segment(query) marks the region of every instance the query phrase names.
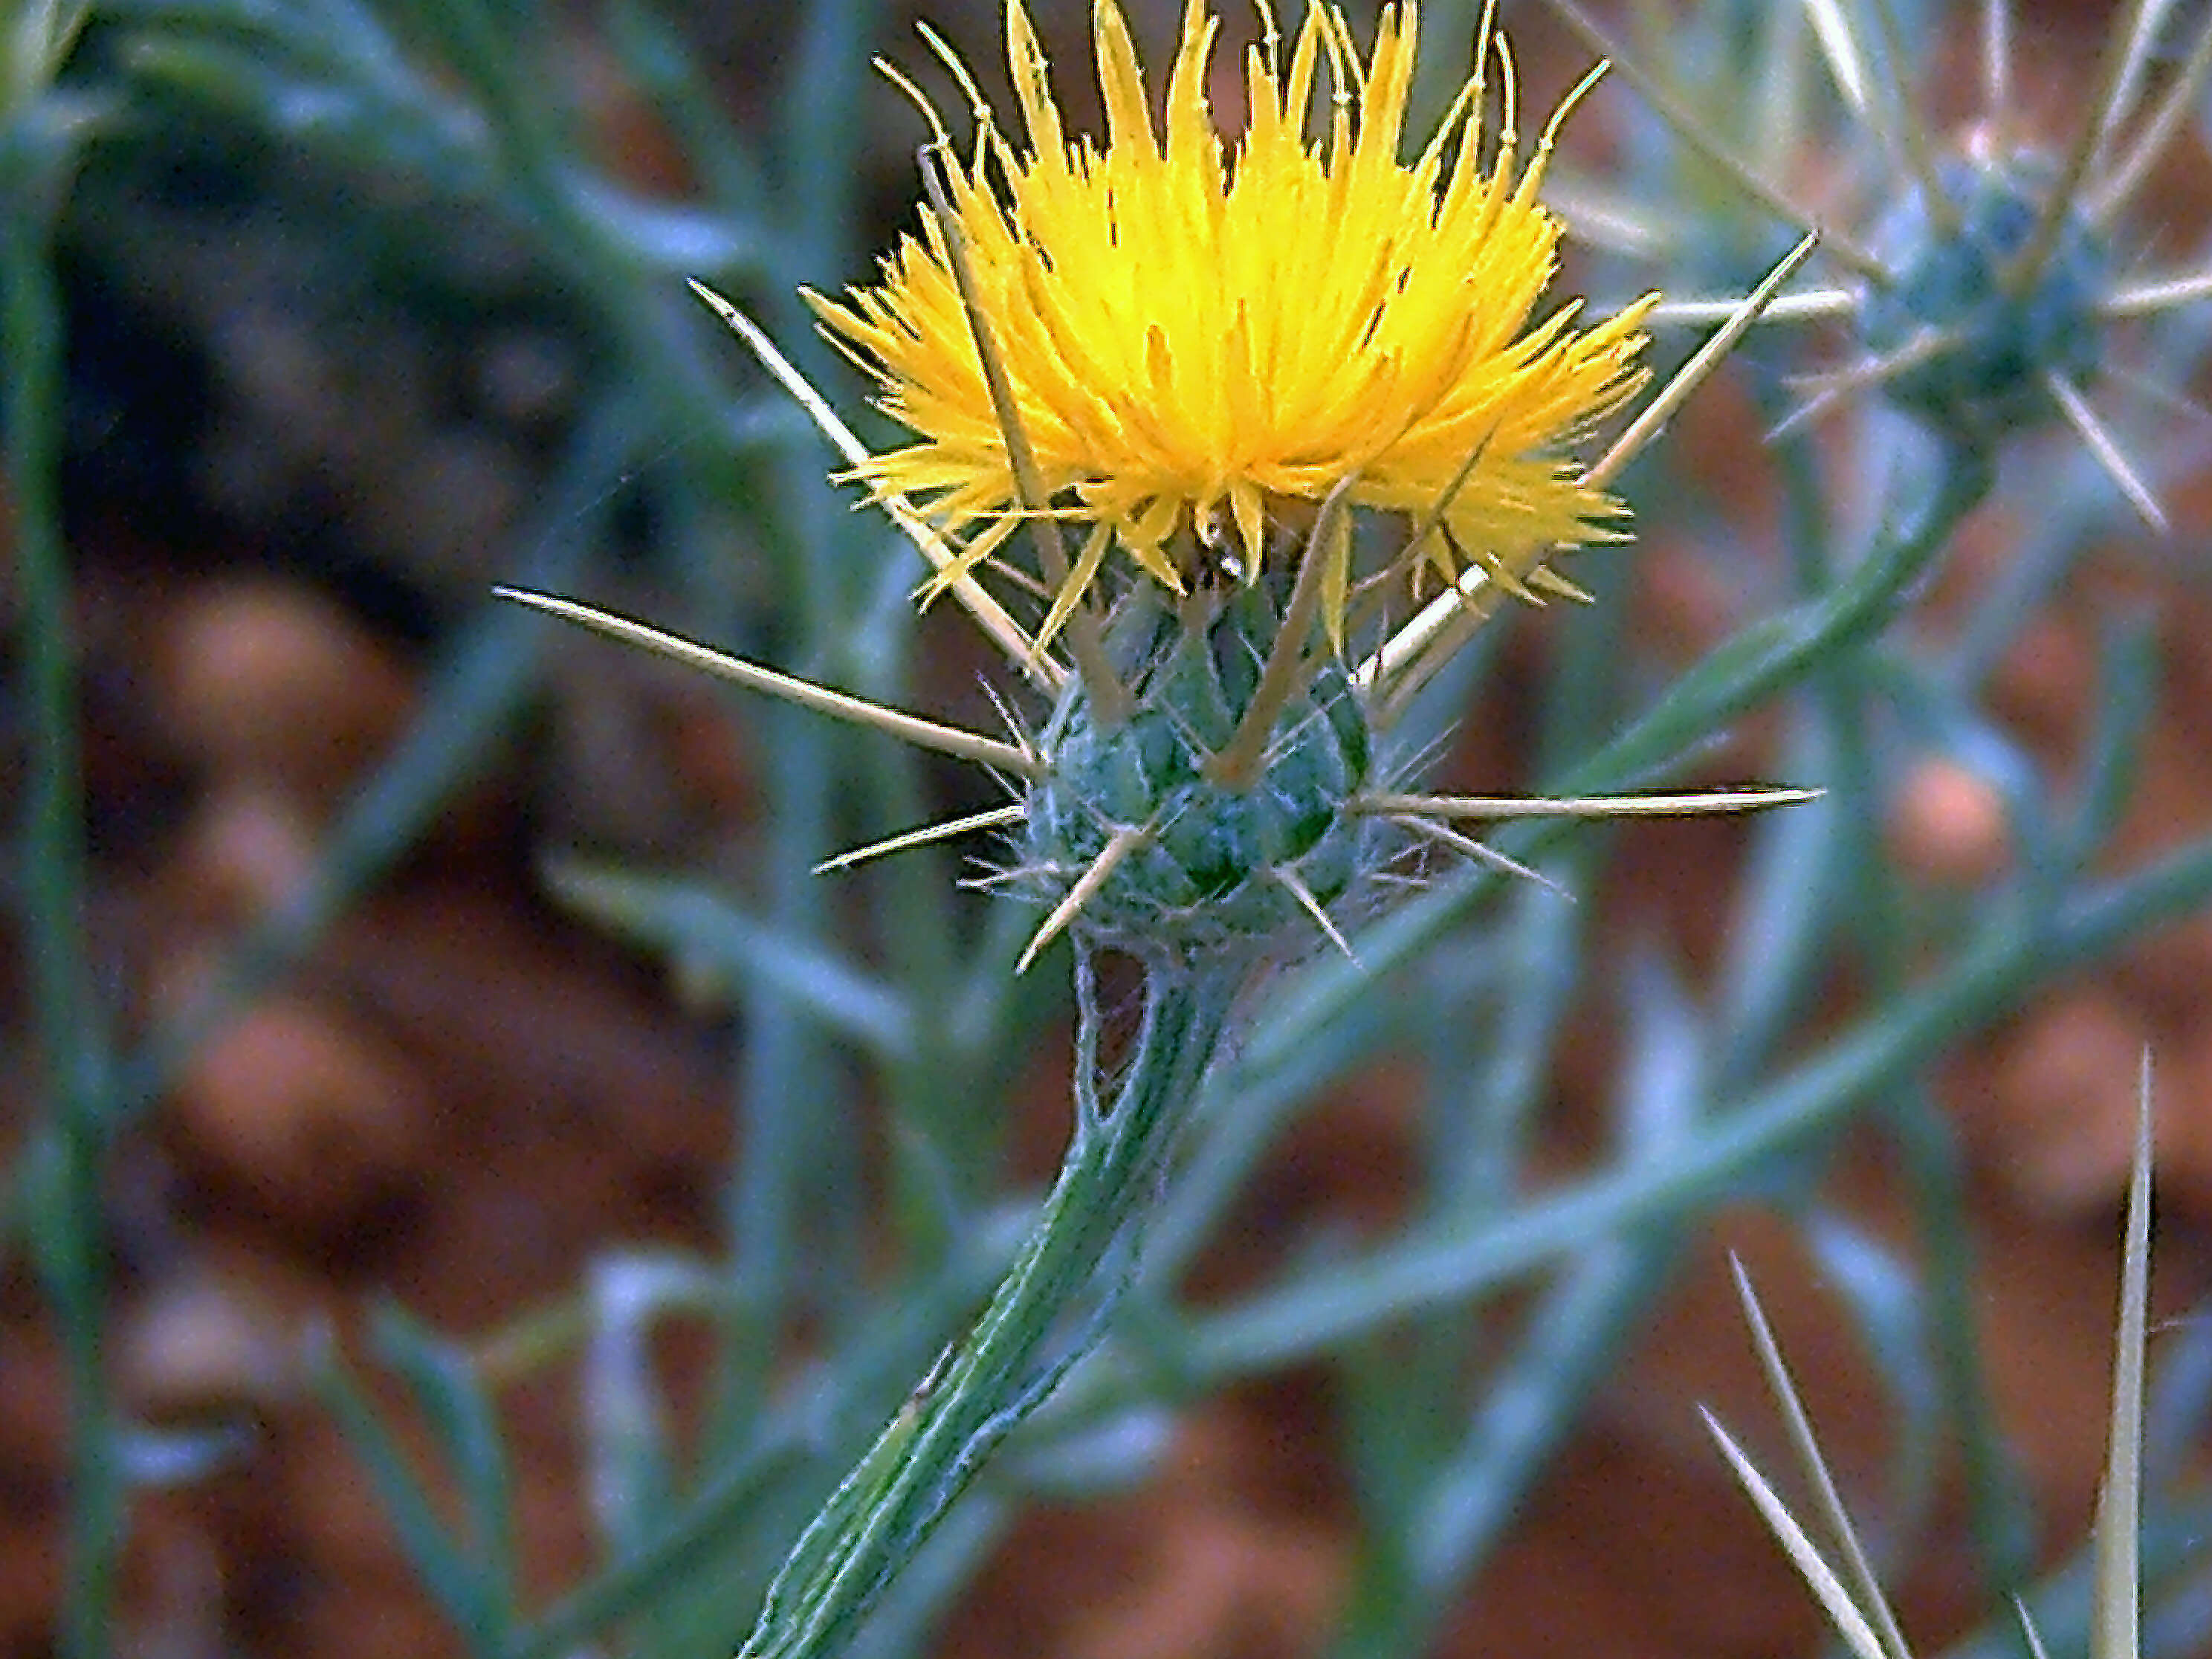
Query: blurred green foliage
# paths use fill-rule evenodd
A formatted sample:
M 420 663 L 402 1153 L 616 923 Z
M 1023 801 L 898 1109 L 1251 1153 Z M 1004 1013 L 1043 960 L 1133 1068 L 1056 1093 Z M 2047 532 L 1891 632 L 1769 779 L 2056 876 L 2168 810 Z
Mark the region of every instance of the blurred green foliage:
M 58 1648 L 78 1659 L 114 1651 L 116 1572 L 143 1432 L 123 1419 L 103 1348 L 112 1313 L 101 1182 L 119 1138 L 160 1102 L 196 1042 L 276 980 L 404 856 L 540 684 L 545 625 L 483 597 L 490 580 L 590 593 L 617 583 L 652 592 L 661 621 L 824 683 L 908 701 L 913 554 L 840 497 L 818 440 L 684 291 L 694 276 L 742 299 L 841 401 L 852 378 L 814 340 L 793 295 L 864 267 L 872 50 L 915 57 L 866 0 L 818 0 L 772 26 L 781 54 L 744 86 L 755 120 L 684 28 L 631 0 L 556 14 L 525 0 L 118 0 L 87 9 L 27 4 L 7 40 L 0 132 L 0 408 L 17 637 L 9 698 L 24 758 L 6 888 L 40 1101 L 9 1169 L 7 1245 L 34 1267 L 67 1357 L 72 1408 L 68 1596 Z M 2108 630 L 2096 708 L 2063 765 L 2029 748 L 1991 708 L 1991 665 L 2126 507 L 2074 447 L 2002 454 L 1856 402 L 1845 437 L 1795 431 L 1771 455 L 1784 567 L 1742 551 L 1755 533 L 1662 446 L 1624 486 L 1644 535 L 1708 541 L 1758 614 L 1679 674 L 1632 636 L 1629 584 L 1609 568 L 1553 626 L 1528 773 L 1545 793 L 1582 794 L 1669 781 L 1733 720 L 1778 706 L 1778 768 L 1827 801 L 1758 823 L 1729 901 L 1723 954 L 1710 972 L 1607 935 L 1597 911 L 1480 865 L 1438 875 L 1329 953 L 1285 968 L 1249 1000 L 1239 1039 L 1206 1078 L 1124 1304 L 1101 1344 L 1017 1435 L 846 1650 L 886 1656 L 922 1649 L 1027 1495 L 1125 1484 L 1187 1401 L 1294 1364 L 1329 1366 L 1363 1540 L 1334 1649 L 1348 1656 L 1421 1652 L 1680 1261 L 1702 1217 L 1753 1199 L 1797 1219 L 1894 1392 L 1899 1514 L 1925 1519 L 1929 1447 L 1957 1448 L 1992 1589 L 2027 1583 L 2039 1540 L 1995 1431 L 1966 1304 L 1960 1154 L 1926 1077 L 1963 1040 L 2212 895 L 2212 834 L 2135 864 L 2116 858 L 2157 675 L 2149 629 Z M 728 988 L 744 1038 L 730 1081 L 744 1154 L 727 1176 L 726 1242 L 701 1261 L 609 1251 L 550 1348 L 580 1353 L 598 1561 L 552 1601 L 531 1605 L 517 1586 L 509 1474 L 483 1334 L 424 1329 L 396 1308 L 365 1358 L 318 1350 L 319 1403 L 345 1427 L 422 1583 L 481 1659 L 550 1659 L 603 1644 L 641 1656 L 732 1650 L 795 1540 L 981 1302 L 1024 1237 L 1037 1195 L 1007 1179 L 1003 1110 L 1066 997 L 1012 969 L 1035 917 L 957 888 L 957 854 L 927 848 L 834 882 L 809 875 L 824 856 L 929 815 L 935 775 L 892 744 L 775 707 L 749 712 L 763 760 L 754 866 L 738 881 L 570 863 L 554 889 L 577 911 Z M 282 233 L 234 254 L 294 259 L 312 328 L 340 360 L 374 364 L 386 320 L 456 327 L 493 307 L 538 319 L 574 354 L 575 390 L 527 458 L 527 503 L 471 552 L 465 533 L 405 574 L 433 614 L 440 665 L 407 738 L 346 808 L 307 889 L 246 938 L 206 996 L 150 1030 L 118 1031 L 89 939 L 70 564 L 61 484 L 72 366 L 99 353 L 70 319 L 196 325 L 185 257 L 217 258 L 267 202 Z M 1312 1240 L 1269 1282 L 1201 1305 L 1181 1283 L 1258 1165 L 1331 1085 L 1389 1054 L 1415 1072 L 1425 1158 L 1404 1219 L 1358 1243 Z M 1879 835 L 1879 805 L 1916 758 L 1954 757 L 1997 781 L 2016 858 L 1966 905 L 1924 902 Z M 1558 1180 L 1531 1173 L 1571 1013 L 1595 1000 L 1619 1030 L 1610 1137 L 1590 1167 Z M 1994 494 L 2021 528 L 1997 590 L 1959 637 L 1940 644 L 1894 628 L 1969 515 Z M 1845 1125 L 1863 1125 L 1907 1170 L 1922 1236 L 1902 1261 L 1823 1195 L 1820 1176 Z M 684 165 L 680 191 L 625 176 L 570 73 L 586 51 L 648 115 Z M 715 1341 L 714 1407 L 695 1437 L 668 1429 L 649 1334 L 665 1320 L 702 1324 Z M 1630 830 L 1510 826 L 1494 844 L 1591 892 Z M 1636 147 L 1652 198 L 1696 235 L 1723 191 L 1663 134 Z M 1498 641 L 1489 636 L 1438 680 L 1413 720 L 1437 732 L 1479 703 Z M 387 1368 L 430 1429 L 428 1475 L 401 1449 L 358 1369 Z M 1764 345 L 1742 366 L 1771 419 L 1810 359 Z M 2179 307 L 2148 326 L 2177 384 L 2202 354 L 2203 319 Z M 1747 108 L 1772 62 L 1714 56 L 1707 107 Z M 2156 1495 L 2147 1562 L 2202 1525 L 2202 1492 Z M 2179 430 L 2141 469 L 2154 480 L 2197 459 Z M 1703 238 L 1740 282 L 1752 236 Z M 1423 27 L 1464 40 L 1473 9 L 1437 6 Z M 1701 6 L 1701 27 L 1729 33 L 1745 9 Z

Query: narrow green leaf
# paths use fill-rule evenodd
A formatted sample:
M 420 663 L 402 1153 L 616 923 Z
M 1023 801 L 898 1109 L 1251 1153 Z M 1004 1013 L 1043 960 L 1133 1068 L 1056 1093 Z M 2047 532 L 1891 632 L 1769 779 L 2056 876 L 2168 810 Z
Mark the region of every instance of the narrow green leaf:
M 489 1613 L 489 1598 L 469 1551 L 449 1533 L 421 1478 L 337 1350 L 335 1339 L 326 1332 L 319 1338 L 309 1370 L 314 1389 L 362 1462 L 402 1548 L 427 1590 L 458 1627 L 471 1633 L 477 1651 L 489 1651 L 489 1635 L 504 1622 Z
M 407 1383 L 459 1489 L 466 1522 L 466 1548 L 475 1586 L 477 1627 L 489 1650 L 503 1650 L 511 1633 L 517 1601 L 512 1489 L 503 1442 L 495 1411 L 465 1353 L 394 1306 L 379 1309 L 372 1320 L 371 1340 L 377 1354 Z

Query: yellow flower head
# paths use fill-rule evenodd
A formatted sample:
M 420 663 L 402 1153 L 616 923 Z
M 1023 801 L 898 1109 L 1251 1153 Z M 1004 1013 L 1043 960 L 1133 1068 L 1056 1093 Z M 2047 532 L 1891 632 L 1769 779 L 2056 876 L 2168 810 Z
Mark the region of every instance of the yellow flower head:
M 1209 565 L 1252 575 L 1297 553 L 1297 528 L 1340 485 L 1347 503 L 1401 514 L 1427 532 L 1402 562 L 1451 579 L 1473 564 L 1517 592 L 1530 580 L 1565 589 L 1541 565 L 1554 547 L 1601 537 L 1618 504 L 1586 486 L 1562 447 L 1637 389 L 1641 307 L 1577 332 L 1572 305 L 1532 320 L 1554 269 L 1560 224 L 1535 201 L 1551 132 L 1526 168 L 1516 168 L 1508 63 L 1505 130 L 1484 169 L 1479 72 L 1410 164 L 1399 156 L 1419 21 L 1413 3 L 1384 6 L 1364 64 L 1340 9 L 1311 5 L 1285 71 L 1271 16 L 1247 60 L 1248 130 L 1231 147 L 1216 130 L 1205 91 L 1217 21 L 1202 0 L 1188 0 L 1161 129 L 1152 122 L 1138 58 L 1116 0 L 1097 0 L 1094 27 L 1107 139 L 1069 141 L 1048 86 L 1045 58 L 1021 0 L 1009 0 L 1007 47 L 1024 134 L 1015 144 L 969 87 L 981 127 L 963 165 L 938 132 L 952 226 L 933 211 L 883 265 L 880 283 L 838 302 L 809 295 L 823 320 L 879 384 L 884 410 L 918 436 L 860 469 L 880 497 L 908 497 L 959 550 L 932 591 L 990 562 L 1033 508 L 1088 532 L 1042 632 L 1048 635 L 1097 578 L 1115 544 L 1149 577 L 1176 591 Z M 1028 490 L 990 392 L 978 331 L 1000 362 L 1034 467 Z M 1323 73 L 1335 89 L 1314 140 L 1306 132 Z M 973 319 L 963 304 L 957 265 L 962 247 L 973 277 Z M 1345 575 L 1334 572 L 1329 625 L 1340 633 Z

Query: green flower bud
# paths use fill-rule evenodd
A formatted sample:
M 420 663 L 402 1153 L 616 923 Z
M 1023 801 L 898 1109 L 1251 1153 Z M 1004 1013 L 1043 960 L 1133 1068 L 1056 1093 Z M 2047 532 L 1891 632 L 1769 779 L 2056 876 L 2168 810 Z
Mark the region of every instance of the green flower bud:
M 1231 594 L 1206 621 L 1189 626 L 1170 608 L 1133 594 L 1108 641 L 1133 704 L 1126 720 L 1102 723 L 1079 680 L 1070 680 L 1042 738 L 1049 770 L 1030 789 L 1019 853 L 1024 887 L 1046 903 L 1058 903 L 1123 831 L 1142 832 L 1070 923 L 1085 940 L 1155 961 L 1189 962 L 1216 955 L 1265 955 L 1285 948 L 1293 929 L 1314 936 L 1318 921 L 1307 902 L 1325 908 L 1354 891 L 1378 860 L 1383 831 L 1351 807 L 1371 775 L 1372 740 L 1367 715 L 1344 667 L 1333 655 L 1319 664 L 1309 685 L 1279 711 L 1258 777 L 1245 789 L 1227 788 L 1209 775 L 1209 762 L 1227 744 L 1251 703 L 1279 624 L 1277 601 L 1265 580 Z
M 2017 293 L 2008 287 L 2007 276 L 2035 237 L 2058 179 L 2050 158 L 2023 151 L 1983 162 L 1954 158 L 1938 170 L 1954 224 L 1942 223 L 1916 188 L 1895 205 L 1878 229 L 1877 244 L 1897 273 L 1894 283 L 1871 290 L 1859 317 L 1863 341 L 1877 357 L 1897 352 L 1932 328 L 1953 337 L 1925 361 L 1884 381 L 1884 392 L 1895 404 L 1950 431 L 1993 437 L 2050 417 L 2049 375 L 2078 383 L 2095 373 L 2103 351 L 2099 301 L 2112 285 L 2108 246 L 2073 204 L 2067 205 L 2041 266 Z

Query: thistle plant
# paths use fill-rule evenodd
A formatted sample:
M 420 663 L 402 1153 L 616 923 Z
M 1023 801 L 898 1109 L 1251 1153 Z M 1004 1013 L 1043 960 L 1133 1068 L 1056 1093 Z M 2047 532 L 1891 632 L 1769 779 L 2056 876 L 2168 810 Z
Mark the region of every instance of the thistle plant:
M 1265 1565 L 1241 1592 L 1337 1659 L 1452 1651 L 1455 1625 L 1552 1610 L 1518 1577 L 1498 1595 L 1481 1576 L 1532 1516 L 1615 1377 L 1650 1382 L 1633 1346 L 1723 1207 L 1756 1205 L 1833 1269 L 1893 1407 L 1899 1445 L 1886 1542 L 1966 1557 L 2008 1642 L 2008 1597 L 2041 1571 L 2035 1500 L 1992 1405 L 1981 1347 L 1991 1212 L 2014 1162 L 1980 1138 L 1980 1085 L 2057 990 L 2095 995 L 2100 1030 L 2204 1018 L 2202 976 L 2077 981 L 2212 899 L 2186 714 L 2158 698 L 2161 652 L 2194 650 L 2185 606 L 2122 607 L 2062 580 L 2124 498 L 2148 516 L 2200 443 L 2191 417 L 2144 438 L 2111 415 L 2147 336 L 2167 386 L 2202 362 L 2192 252 L 2138 210 L 2201 105 L 2210 33 L 2162 0 L 2130 3 L 2082 113 L 2014 88 L 2013 11 L 1875 1 L 1619 7 L 1620 83 L 1578 48 L 1540 119 L 1486 7 L 1171 8 L 1166 56 L 1139 59 L 1146 15 L 1080 3 L 1091 50 L 1054 48 L 1066 6 L 1015 5 L 1003 77 L 930 32 L 872 84 L 871 0 L 702 11 L 539 8 L 532 0 L 112 0 L 30 8 L 14 40 L 2 246 L 10 620 L 21 694 L 6 701 L 28 760 L 0 918 L 25 963 L 1 1238 L 28 1265 L 5 1326 L 39 1387 L 68 1407 L 65 1599 L 53 1647 L 392 1652 L 403 1607 L 473 1659 L 891 1655 L 960 1647 L 993 1573 L 1024 1579 L 1039 1496 L 1138 1504 L 1148 1541 L 1209 1571 L 1158 1488 L 1135 1491 L 1282 1382 L 1312 1409 L 1271 1450 L 1335 1495 L 1286 1520 L 1326 1559 L 1299 1598 Z M 237 297 L 259 255 L 223 214 L 280 165 L 329 238 L 285 291 L 309 319 L 242 369 L 206 371 L 212 404 L 291 401 L 368 293 L 440 340 L 477 340 L 483 269 L 522 273 L 533 324 L 574 351 L 565 414 L 534 416 L 529 503 L 482 546 L 360 545 L 255 520 L 246 540 L 319 573 L 368 573 L 420 605 L 403 730 L 301 832 L 289 883 L 197 931 L 188 974 L 148 909 L 173 826 L 131 849 L 106 789 L 148 717 L 82 741 L 172 641 L 166 589 L 118 650 L 114 589 L 74 500 L 97 491 L 118 304 L 188 356 L 231 362 Z M 596 1207 L 539 1188 L 526 1154 L 582 1133 L 617 1164 L 670 1089 L 632 1089 L 532 979 L 508 1004 L 453 995 L 437 960 L 392 974 L 482 1060 L 420 1091 L 428 1152 L 398 1216 L 307 1246 L 193 1187 L 180 1104 L 209 1048 L 276 988 L 295 1004 L 376 1002 L 349 957 L 398 890 L 443 912 L 460 887 L 425 846 L 465 791 L 465 894 L 550 957 L 650 1001 L 635 960 L 574 946 L 587 927 L 667 966 L 682 1060 L 722 1060 L 679 1165 Z M 278 1382 L 212 1429 L 155 1419 L 119 1357 L 193 1254 L 270 1255 L 308 1305 L 271 1341 Z M 763 695 L 722 702 L 675 678 L 700 822 L 664 836 L 600 832 L 658 750 L 611 769 L 562 758 L 579 709 L 655 725 L 664 681 L 510 605 L 550 613 Z M 349 471 L 398 427 L 465 459 L 490 423 L 482 379 L 438 380 L 465 413 L 426 435 L 349 391 L 331 422 L 309 505 L 408 523 L 395 474 Z M 1770 444 L 1741 446 L 1726 490 L 1653 441 L 1717 371 L 1750 391 Z M 919 106 L 916 214 L 872 270 L 880 181 L 854 110 Z M 1979 119 L 1969 130 L 1915 117 L 1905 68 L 1948 26 L 1977 42 Z M 1931 873 L 1899 830 L 1931 756 L 1966 790 L 1973 858 Z M 2147 1613 L 2172 1540 L 2203 1534 L 2202 1498 L 2143 1476 Z M 1812 1522 L 1780 1531 L 1900 1659 L 1844 1547 Z M 1673 1516 L 1579 1544 L 1577 1585 L 1664 1552 Z M 1643 262 L 1616 310 L 1565 239 L 1615 239 Z M 1002 719 L 943 714 L 979 641 Z M 173 200 L 179 132 L 224 184 L 215 208 Z M 1571 177 L 1576 144 L 1651 115 L 1604 167 Z M 747 55 L 706 32 L 788 29 L 789 52 Z M 2019 702 L 2027 669 L 2070 673 L 2061 708 Z M 203 1622 L 174 1630 L 158 1597 L 180 1577 Z M 1955 1468 L 1967 1522 L 1955 1541 L 1934 1471 Z M 2063 1646 L 2064 1583 L 2027 1598 Z M 395 1017 L 392 1069 L 436 1055 Z M 1672 330 L 1718 328 L 1663 375 Z M 1073 81 L 1095 70 L 1105 124 L 1094 133 Z M 1072 1638 L 1075 1595 L 1024 1651 Z
M 1356 960 L 1341 918 L 1362 913 L 1409 832 L 1517 870 L 1455 826 L 1473 819 L 1736 811 L 1808 799 L 1792 789 L 1515 803 L 1409 792 L 1391 748 L 1407 700 L 1504 596 L 1583 597 L 1553 566 L 1563 548 L 1619 532 L 1609 478 L 1726 349 L 1807 250 L 1786 261 L 1604 462 L 1585 470 L 1566 448 L 1635 396 L 1646 301 L 1584 330 L 1569 305 L 1540 315 L 1560 228 L 1536 198 L 1563 106 L 1524 167 L 1518 158 L 1509 57 L 1486 13 L 1474 73 L 1410 164 L 1400 159 L 1418 13 L 1386 7 L 1364 60 L 1339 11 L 1310 9 L 1285 64 L 1272 32 L 1247 59 L 1250 127 L 1230 156 L 1203 92 L 1218 20 L 1197 0 L 1187 7 L 1159 129 L 1122 15 L 1109 0 L 1096 11 L 1097 70 L 1109 117 L 1103 145 L 1066 139 L 1030 21 L 1018 0 L 1007 9 L 1008 53 L 1024 131 L 1004 134 L 959 58 L 929 36 L 976 112 L 973 160 L 964 164 L 928 99 L 924 227 L 846 301 L 808 297 L 825 328 L 878 382 L 883 411 L 916 435 L 907 447 L 866 454 L 749 319 L 699 290 L 810 408 L 932 566 L 921 598 L 953 593 L 1054 701 L 1039 732 L 1002 740 L 862 704 L 571 601 L 510 591 L 508 597 L 765 690 L 994 768 L 1013 784 L 1013 804 L 850 854 L 839 864 L 940 836 L 1018 826 L 1004 882 L 1043 911 L 1015 971 L 1063 933 L 1073 941 L 1079 1021 L 1075 1131 L 1056 1183 L 990 1307 L 942 1357 L 792 1549 L 743 1651 L 790 1656 L 836 1651 L 1003 1441 L 1095 1340 L 1169 1155 L 1242 993 L 1316 937 Z M 1110 1103 L 1097 1076 L 1102 1023 L 1091 959 L 1103 951 L 1136 958 L 1146 975 L 1143 1020 Z M 1340 90 L 1321 146 L 1303 136 L 1324 71 Z M 1506 124 L 1486 143 L 1486 71 L 1502 65 Z M 1325 248 L 1300 234 L 1318 216 L 1334 227 Z

